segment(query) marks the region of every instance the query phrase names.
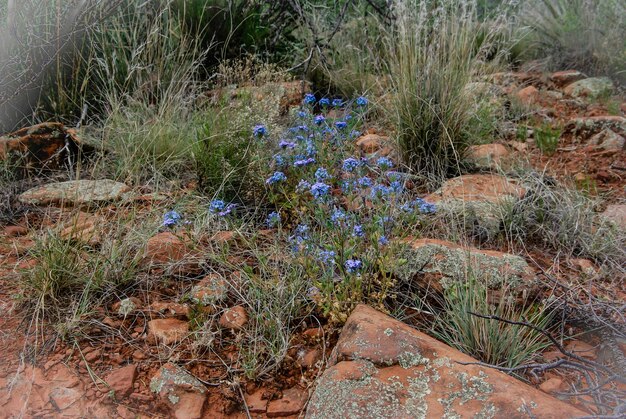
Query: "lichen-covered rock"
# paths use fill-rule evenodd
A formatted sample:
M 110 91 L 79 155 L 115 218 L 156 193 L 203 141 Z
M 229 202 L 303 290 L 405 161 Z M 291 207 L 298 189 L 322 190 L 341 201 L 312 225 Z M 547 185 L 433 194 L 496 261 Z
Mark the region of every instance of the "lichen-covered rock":
M 571 133 L 578 141 L 585 141 L 591 138 L 595 135 L 603 131 L 608 130 L 612 131 L 622 136 L 626 136 L 626 118 L 619 116 L 596 116 L 592 117 L 574 118 L 567 123 L 564 129 L 564 133 Z
M 505 162 L 510 153 L 508 149 L 504 145 L 496 143 L 491 144 L 473 145 L 468 148 L 466 159 L 475 166 L 480 169 L 495 169 L 502 166 Z
M 473 174 L 457 177 L 446 181 L 439 190 L 424 198 L 427 202 L 436 204 L 441 211 L 467 218 L 471 215 L 476 221 L 478 227 L 488 235 L 492 235 L 500 231 L 502 207 L 513 205 L 524 196 L 526 190 L 515 181 L 496 174 Z
M 120 200 L 130 188 L 125 184 L 111 180 L 103 179 L 105 180 L 78 180 L 55 183 L 37 187 L 29 190 L 19 195 L 18 199 L 24 204 L 37 205 L 56 205 L 87 206 L 101 204 Z
M 620 151 L 624 149 L 626 144 L 626 139 L 622 136 L 608 129 L 606 129 L 590 138 L 589 144 L 595 145 L 598 149 L 607 150 Z
M 564 93 L 576 98 L 584 97 L 591 98 L 595 98 L 611 94 L 613 92 L 614 88 L 613 82 L 607 77 L 598 77 L 596 78 L 588 78 L 577 81 L 568 85 L 564 89 Z
M 402 281 L 409 282 L 417 281 L 421 285 L 440 292 L 460 281 L 464 281 L 472 273 L 489 288 L 495 290 L 506 289 L 516 294 L 520 294 L 524 291 L 531 292 L 536 285 L 536 278 L 534 272 L 522 257 L 497 251 L 485 250 L 462 246 L 450 242 L 433 239 L 406 239 L 404 249 L 400 255 L 403 263 L 396 266 L 393 271 Z
M 161 402 L 170 409 L 174 417 L 178 419 L 192 419 L 202 417 L 203 408 L 207 398 L 207 391 L 204 385 L 183 368 L 171 363 L 167 363 L 161 367 L 152 379 L 150 383 L 150 387 L 151 391 L 157 394 Z
M 493 418 L 499 417 L 520 418 L 572 418 L 586 415 L 571 406 L 496 370 L 486 369 L 477 365 L 463 365 L 459 363 L 476 363 L 476 360 L 365 305 L 358 305 L 347 321 L 329 361 L 330 367 L 317 382 L 317 386 L 307 408 L 306 417 L 311 419 L 358 418 L 438 418 L 446 417 Z
M 205 277 L 192 288 L 191 294 L 191 298 L 194 303 L 206 306 L 216 303 L 225 299 L 228 293 L 228 285 L 226 281 L 222 276 L 216 274 L 214 275 L 209 275 Z

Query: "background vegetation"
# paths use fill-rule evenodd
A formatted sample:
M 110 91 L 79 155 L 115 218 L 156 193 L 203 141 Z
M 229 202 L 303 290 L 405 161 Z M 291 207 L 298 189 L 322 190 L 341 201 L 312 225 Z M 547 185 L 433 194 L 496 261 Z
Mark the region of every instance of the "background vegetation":
M 385 269 L 395 263 L 387 235 L 435 235 L 466 243 L 492 244 L 522 252 L 529 246 L 558 255 L 589 258 L 605 269 L 601 275 L 624 274 L 626 236 L 611 225 L 596 222 L 597 201 L 582 192 L 554 183 L 541 174 L 508 172 L 529 190 L 525 198 L 498 213 L 502 229 L 488 238 L 476 233 L 471 213 L 456 218 L 442 210 L 435 213 L 420 200 L 408 200 L 390 185 L 423 193 L 464 170 L 463 155 L 469 146 L 493 141 L 503 121 L 516 122 L 531 111 L 518 103 L 499 103 L 486 82 L 494 73 L 510 69 L 579 70 L 589 75 L 609 75 L 621 90 L 626 82 L 626 5 L 620 0 L 395 0 L 274 0 L 92 0 L 0 0 L 0 134 L 41 121 L 55 120 L 80 129 L 81 137 L 97 149 L 93 163 L 66 177 L 111 178 L 152 193 L 194 191 L 193 202 L 165 201 L 186 217 L 184 229 L 199 241 L 229 227 L 251 247 L 238 256 L 263 262 L 255 270 L 245 263 L 246 288 L 231 284 L 230 300 L 247 308 L 252 322 L 239 346 L 246 377 L 257 378 L 277 370 L 286 355 L 292 332 L 315 312 L 329 322 L 341 323 L 355 304 L 364 301 L 393 312 L 388 300 L 408 302 L 415 296 L 395 282 Z M 38 322 L 47 317 L 67 336 L 95 306 L 137 287 L 135 275 L 142 269 L 133 256 L 161 226 L 163 206 L 115 228 L 98 250 L 87 249 L 48 233 L 38 240 L 32 254 L 42 262 L 24 275 L 24 300 Z M 449 290 L 428 310 L 441 316 L 431 331 L 448 343 L 490 363 L 512 367 L 531 360 L 547 343 L 539 332 L 472 316 L 469 312 L 493 311 L 502 317 L 528 320 L 547 329 L 555 321 L 551 309 L 533 301 L 521 308 L 504 298 L 494 302 L 489 290 L 474 283 L 479 271 L 468 276 L 466 284 Z M 372 208 L 359 208 L 358 217 L 338 229 L 336 201 L 312 202 L 310 184 L 303 193 L 295 181 L 326 182 L 358 204 L 356 191 L 345 192 L 342 180 L 362 181 L 342 165 L 358 151 L 350 141 L 358 130 L 382 130 L 394 140 L 400 155 L 392 162 L 353 163 L 361 175 L 382 185 Z M 326 175 L 310 171 L 297 180 L 276 156 L 286 147 L 301 152 L 316 140 L 318 164 L 328 165 Z M 316 252 L 337 257 L 336 266 L 316 260 L 312 253 L 278 262 L 300 237 L 289 232 L 303 224 L 314 229 L 307 236 Z M 4 161 L 0 167 L 0 221 L 13 217 L 11 202 L 19 188 L 14 170 Z M 296 83 L 299 93 L 314 92 L 303 114 L 288 114 L 275 99 L 284 93 L 282 82 Z M 243 216 L 235 221 L 213 220 L 205 207 L 218 199 L 237 206 Z M 548 155 L 556 150 L 560 129 L 536 128 L 538 147 Z M 275 241 L 267 249 L 257 230 L 267 227 L 273 210 L 284 215 Z M 219 271 L 233 266 L 230 259 L 216 250 L 208 266 Z M 217 320 L 197 314 L 198 336 Z M 361 242 L 357 227 L 365 229 L 370 241 Z M 222 313 L 227 303 L 215 303 L 212 313 Z M 338 100 L 341 105 L 322 104 L 321 97 Z M 261 124 L 269 135 L 252 131 Z M 363 267 L 353 264 L 361 251 Z M 279 157 L 301 159 L 293 152 Z M 299 129 L 311 136 L 296 138 Z M 322 113 L 327 117 L 319 121 L 312 116 Z M 290 178 L 283 184 L 278 172 Z M 280 187 L 269 188 L 275 178 Z M 318 293 L 311 297 L 311 283 Z M 338 272 L 349 280 L 337 280 Z

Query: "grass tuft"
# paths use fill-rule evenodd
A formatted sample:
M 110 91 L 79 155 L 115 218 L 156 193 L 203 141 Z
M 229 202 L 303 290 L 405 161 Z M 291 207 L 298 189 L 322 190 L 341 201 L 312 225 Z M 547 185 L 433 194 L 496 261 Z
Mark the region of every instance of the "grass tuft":
M 467 354 L 489 364 L 510 368 L 518 366 L 531 360 L 536 354 L 549 345 L 546 338 L 535 330 L 494 320 L 481 318 L 472 314 L 492 315 L 512 321 L 526 321 L 540 328 L 547 328 L 550 322 L 550 312 L 547 308 L 534 304 L 522 309 L 514 298 L 507 296 L 506 290 L 501 290 L 497 293 L 488 289 L 470 273 L 466 282 L 458 282 L 445 291 L 443 299 L 443 312 L 436 317 L 432 333 L 439 339 Z
M 457 171 L 460 159 L 470 140 L 465 133 L 471 117 L 471 101 L 465 87 L 474 77 L 486 71 L 485 62 L 491 52 L 491 43 L 496 30 L 480 22 L 477 17 L 476 2 L 469 0 L 447 0 L 441 3 L 430 1 L 402 0 L 395 5 L 396 22 L 387 40 L 389 71 L 394 93 L 390 110 L 396 123 L 396 129 L 404 159 L 416 172 L 426 171 L 442 178 Z

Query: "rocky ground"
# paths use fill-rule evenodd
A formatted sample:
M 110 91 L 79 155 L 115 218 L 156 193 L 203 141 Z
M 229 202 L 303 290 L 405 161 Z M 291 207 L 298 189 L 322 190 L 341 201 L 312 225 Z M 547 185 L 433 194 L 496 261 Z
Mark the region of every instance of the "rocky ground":
M 146 213 L 171 201 L 175 197 L 137 190 L 110 180 L 69 180 L 38 185 L 35 178 L 19 197 L 20 210 L 0 231 L 0 303 L 5 315 L 0 318 L 0 404 L 4 417 L 174 417 L 181 418 L 252 417 L 514 417 L 547 418 L 594 417 L 598 412 L 585 377 L 584 368 L 598 364 L 615 371 L 621 379 L 611 384 L 615 394 L 624 394 L 626 341 L 590 332 L 548 349 L 542 355 L 546 364 L 566 359 L 584 366 L 578 369 L 543 369 L 534 377 L 526 374 L 524 381 L 488 367 L 416 329 L 409 312 L 404 323 L 368 306 L 358 305 L 342 328 L 307 321 L 299 325 L 279 373 L 253 381 L 243 378 L 237 343 L 250 319 L 246 308 L 236 304 L 216 314 L 220 334 L 203 334 L 194 323 L 199 305 L 210 311 L 214 301 L 227 301 L 239 288 L 242 276 L 238 269 L 217 273 L 207 270 L 202 257 L 209 249 L 235 249 L 243 245 L 237 231 L 220 231 L 207 237 L 186 237 L 164 230 L 150 237 L 136 261 L 146 268 L 146 285 L 129 291 L 89 313 L 89 327 L 73 339 L 60 340 L 57 331 L 41 326 L 42 319 L 26 317 L 18 296 L 20 272 L 40 263 L 31 253 L 38 232 L 53 228 L 62 238 L 98 246 L 114 221 L 127 212 Z M 574 183 L 603 199 L 596 213 L 622 229 L 626 227 L 626 104 L 606 79 L 591 79 L 573 70 L 553 74 L 503 73 L 477 86 L 503 107 L 523 106 L 525 117 L 517 124 L 503 124 L 498 131 L 499 142 L 474 146 L 467 157 L 473 172 L 450 180 L 424 199 L 455 212 L 472 206 L 478 224 L 487 237 L 501 226 L 489 210 L 489 203 L 522 200 L 527 192 L 518 181 L 504 175 L 502 169 L 525 163 L 565 183 Z M 553 277 L 583 293 L 623 303 L 626 297 L 623 278 L 593 283 L 601 268 L 588 259 L 566 259 L 529 247 L 523 257 L 504 244 L 493 248 L 432 238 L 408 239 L 410 264 L 393 273 L 399 277 L 416 278 L 425 287 L 440 289 L 444 280 L 454 278 L 461 259 L 467 257 L 492 279 L 488 285 L 496 290 L 505 280 L 518 295 L 544 292 Z M 31 151 L 32 166 L 69 164 L 81 146 L 78 134 L 57 124 L 46 124 L 0 138 L 0 158 L 12 150 Z M 387 139 L 370 131 L 356 141 L 364 153 L 391 153 Z M 560 127 L 558 145 L 548 154 L 537 145 L 537 128 L 543 124 Z M 159 281 L 164 272 L 184 281 Z M 614 317 L 623 328 L 623 304 Z M 220 339 L 220 345 L 203 344 L 203 339 Z M 581 325 L 571 325 L 571 335 L 576 335 Z M 259 232 L 271 239 L 272 230 Z

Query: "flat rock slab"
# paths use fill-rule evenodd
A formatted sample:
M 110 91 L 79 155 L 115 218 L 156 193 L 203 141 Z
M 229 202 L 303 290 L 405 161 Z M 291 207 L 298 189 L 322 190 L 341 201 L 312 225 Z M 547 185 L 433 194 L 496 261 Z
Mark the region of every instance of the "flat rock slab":
M 519 199 L 523 197 L 525 193 L 525 189 L 512 180 L 502 176 L 493 174 L 471 174 L 453 178 L 445 182 L 440 189 L 426 197 L 425 200 L 432 203 L 439 203 L 447 201 L 478 202 L 483 202 L 498 203 L 504 200 L 515 199 Z
M 526 190 L 514 180 L 495 174 L 469 174 L 450 179 L 444 183 L 440 189 L 424 198 L 427 202 L 436 204 L 438 209 L 456 216 L 474 220 L 479 228 L 488 235 L 492 235 L 499 231 L 501 224 L 501 214 L 503 206 L 513 205 L 526 194 Z
M 485 250 L 436 239 L 405 239 L 406 246 L 401 255 L 405 263 L 396 267 L 393 272 L 403 281 L 408 282 L 417 281 L 423 286 L 440 292 L 457 282 L 466 281 L 468 274 L 474 272 L 479 274 L 478 278 L 489 288 L 495 290 L 506 290 L 516 294 L 523 292 L 529 293 L 536 284 L 536 276 L 523 257 L 497 251 Z
M 510 154 L 508 150 L 504 145 L 496 143 L 491 144 L 473 145 L 468 148 L 467 153 L 467 160 L 480 169 L 495 169 L 503 165 L 507 160 Z
M 439 418 L 443 417 L 474 418 L 574 418 L 587 415 L 581 411 L 501 372 L 476 365 L 463 365 L 459 363 L 476 363 L 476 360 L 404 324 L 365 305 L 359 305 L 348 319 L 329 361 L 330 366 L 319 380 L 306 412 L 306 417 L 311 419 L 354 418 Z
M 21 194 L 18 198 L 23 204 L 38 205 L 71 205 L 75 206 L 100 204 L 120 200 L 130 189 L 127 185 L 111 180 L 76 180 L 49 184 L 31 189 Z
M 75 130 L 66 128 L 60 123 L 47 122 L 21 129 L 0 138 L 0 161 L 8 158 L 19 163 L 19 165 L 31 168 L 57 168 L 70 162 L 75 162 L 79 151 L 84 147 L 77 135 Z M 88 147 L 85 151 L 90 152 L 92 148 Z

